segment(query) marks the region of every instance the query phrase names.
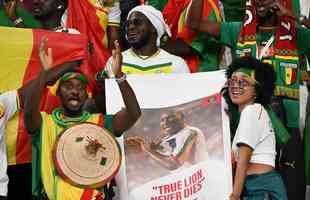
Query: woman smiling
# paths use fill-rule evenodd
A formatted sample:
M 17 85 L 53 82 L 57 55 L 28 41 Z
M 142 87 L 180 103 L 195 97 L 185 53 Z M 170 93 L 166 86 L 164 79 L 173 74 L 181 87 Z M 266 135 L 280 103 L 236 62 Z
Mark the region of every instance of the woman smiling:
M 266 199 L 287 200 L 286 191 L 280 175 L 274 170 L 275 166 L 276 152 L 276 138 L 271 116 L 270 118 L 269 106 L 275 85 L 275 73 L 271 65 L 262 63 L 254 58 L 245 57 L 236 60 L 230 65 L 226 73 L 228 80 L 228 97 L 234 106 L 236 106 L 240 114 L 240 118 L 237 129 L 233 138 L 232 149 L 236 162 L 233 191 L 230 196 L 230 200 L 249 199 Z

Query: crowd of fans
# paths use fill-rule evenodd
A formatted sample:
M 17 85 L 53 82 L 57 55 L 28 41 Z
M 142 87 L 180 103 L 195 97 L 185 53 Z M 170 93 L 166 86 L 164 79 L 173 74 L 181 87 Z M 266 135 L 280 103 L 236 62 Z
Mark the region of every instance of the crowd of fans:
M 27 199 L 80 199 L 86 192 L 82 189 L 70 186 L 60 179 L 56 180 L 52 171 L 47 172 L 53 165 L 44 143 L 53 140 L 58 133 L 52 133 L 40 128 L 50 126 L 59 127 L 58 132 L 67 126 L 66 118 L 75 118 L 79 122 L 88 122 L 96 119 L 98 112 L 105 117 L 104 127 L 109 127 L 116 137 L 132 126 L 141 114 L 134 92 L 126 81 L 126 74 L 187 73 L 207 72 L 227 68 L 227 85 L 223 88 L 223 92 L 230 118 L 230 129 L 232 137 L 234 180 L 233 192 L 227 198 L 231 200 L 246 199 L 292 199 L 305 200 L 306 185 L 310 183 L 310 156 L 307 152 L 310 129 L 310 112 L 306 112 L 306 123 L 305 128 L 300 127 L 300 87 L 310 83 L 308 64 L 310 53 L 310 16 L 300 14 L 300 6 L 310 7 L 310 5 L 300 5 L 298 0 L 143 0 L 83 0 L 104 11 L 104 29 L 107 39 L 104 43 L 105 51 L 112 55 L 103 66 L 95 66 L 97 84 L 102 86 L 105 78 L 115 78 L 120 88 L 126 107 L 114 116 L 105 116 L 105 95 L 102 89 L 91 99 L 87 94 L 88 77 L 77 71 L 81 62 L 71 62 L 54 68 L 51 50 L 46 51 L 46 38 L 40 41 L 39 55 L 42 69 L 36 78 L 20 88 L 13 91 L 1 91 L 0 100 L 0 149 L 0 199 L 17 199 L 20 195 Z M 72 27 L 73 5 L 78 0 L 0 0 L 0 25 L 18 28 L 27 28 L 66 32 L 70 34 L 86 34 L 85 28 Z M 6 148 L 4 134 L 9 134 L 5 129 L 6 123 L 14 123 L 9 120 L 18 110 L 25 110 L 25 126 L 31 136 L 33 148 L 33 163 L 26 163 L 7 165 Z M 40 113 L 39 104 L 44 87 L 60 79 L 56 94 L 61 100 L 61 106 L 52 113 Z M 102 193 L 104 199 L 113 199 L 113 187 L 107 185 Z M 101 51 L 96 51 L 95 41 L 90 41 L 88 52 L 95 57 Z M 52 124 L 47 124 L 57 116 L 65 116 Z M 40 165 L 47 166 L 46 172 L 40 171 Z M 99 198 L 98 194 L 94 193 L 88 199 Z

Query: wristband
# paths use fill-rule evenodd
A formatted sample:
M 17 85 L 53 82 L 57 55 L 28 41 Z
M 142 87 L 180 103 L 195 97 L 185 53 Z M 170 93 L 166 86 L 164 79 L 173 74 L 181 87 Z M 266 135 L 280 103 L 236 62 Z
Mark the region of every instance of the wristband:
M 14 26 L 15 26 L 23 22 L 23 19 L 20 17 L 17 18 L 17 19 L 13 21 Z
M 118 84 L 124 82 L 126 79 L 126 75 L 124 72 L 123 74 L 120 78 L 116 78 L 115 76 L 115 79 Z
M 104 79 L 109 77 L 106 71 L 104 70 L 97 72 L 95 76 L 95 80 L 98 82 L 104 81 Z

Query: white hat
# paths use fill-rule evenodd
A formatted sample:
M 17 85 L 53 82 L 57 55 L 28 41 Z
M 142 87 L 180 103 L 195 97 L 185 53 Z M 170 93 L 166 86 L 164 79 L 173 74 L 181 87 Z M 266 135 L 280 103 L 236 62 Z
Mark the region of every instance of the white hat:
M 171 37 L 171 32 L 169 27 L 165 22 L 162 13 L 158 10 L 151 6 L 147 5 L 141 5 L 133 8 L 128 14 L 127 19 L 129 19 L 129 16 L 134 12 L 139 12 L 146 16 L 152 24 L 156 30 L 157 32 L 157 39 L 156 43 L 158 47 L 160 44 L 160 40 L 164 33 L 167 33 L 169 37 L 170 35 Z

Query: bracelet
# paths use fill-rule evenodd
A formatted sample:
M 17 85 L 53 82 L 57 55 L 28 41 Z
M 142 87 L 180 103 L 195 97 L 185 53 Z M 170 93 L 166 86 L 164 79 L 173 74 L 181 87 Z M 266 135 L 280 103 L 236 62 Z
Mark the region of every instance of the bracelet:
M 95 80 L 98 82 L 104 81 L 105 78 L 108 78 L 108 76 L 107 72 L 103 69 L 102 71 L 97 72 L 95 76 Z
M 15 26 L 23 22 L 23 19 L 20 17 L 17 18 L 17 19 L 13 21 L 14 26 Z
M 120 78 L 116 78 L 115 76 L 115 79 L 118 84 L 124 82 L 125 81 L 127 76 L 126 75 L 124 72 L 123 74 Z

